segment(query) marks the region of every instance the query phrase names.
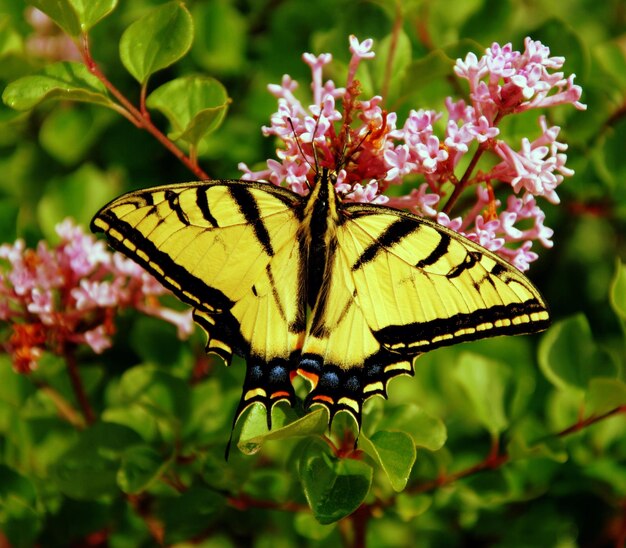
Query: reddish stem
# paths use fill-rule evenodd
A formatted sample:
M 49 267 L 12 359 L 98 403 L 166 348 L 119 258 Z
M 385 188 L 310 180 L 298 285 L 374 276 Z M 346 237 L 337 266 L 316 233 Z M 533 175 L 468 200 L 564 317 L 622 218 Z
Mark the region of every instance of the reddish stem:
M 95 414 L 90 404 L 86 393 L 78 370 L 78 366 L 73 345 L 66 345 L 65 347 L 64 356 L 66 360 L 68 372 L 73 390 L 87 425 L 90 425 L 94 423 L 96 419 Z
M 555 434 L 556 437 L 563 437 L 577 432 L 585 428 L 609 417 L 622 413 L 626 413 L 626 405 L 622 405 L 607 412 L 600 415 L 593 415 L 585 419 L 580 418 L 575 424 Z
M 126 117 L 139 127 L 146 130 L 177 158 L 197 177 L 203 181 L 210 178 L 199 166 L 194 164 L 190 158 L 161 132 L 151 121 L 145 106 L 145 85 L 142 86 L 141 97 L 141 111 L 134 106 L 106 77 L 100 70 L 91 55 L 87 34 L 83 34 L 81 52 L 85 64 L 89 71 L 100 80 L 127 113 Z

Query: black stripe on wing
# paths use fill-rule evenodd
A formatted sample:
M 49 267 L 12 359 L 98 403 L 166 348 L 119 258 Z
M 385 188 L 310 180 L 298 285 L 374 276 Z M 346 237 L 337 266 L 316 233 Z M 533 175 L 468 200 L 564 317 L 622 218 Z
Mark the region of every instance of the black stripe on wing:
M 122 220 L 109 210 L 103 210 L 97 218 L 107 224 L 108 229 L 102 229 L 96 224 L 92 222 L 92 230 L 106 232 L 110 246 L 132 259 L 153 275 L 156 279 L 183 301 L 202 310 L 217 311 L 231 308 L 235 304 L 219 290 L 208 285 L 202 280 L 177 263 L 166 253 L 158 249 L 158 247 L 135 228 Z
M 376 339 L 385 347 L 398 352 L 412 354 L 423 353 L 440 347 L 483 338 L 501 335 L 514 335 L 534 333 L 546 329 L 550 323 L 545 306 L 535 298 L 522 303 L 514 303 L 497 305 L 467 313 L 458 313 L 446 318 L 439 318 L 424 322 L 418 322 L 401 325 L 390 325 L 373 333 Z
M 355 262 L 352 267 L 352 271 L 356 271 L 364 265 L 376 259 L 379 253 L 384 252 L 402 240 L 402 239 L 419 230 L 419 225 L 412 219 L 400 217 L 391 224 L 382 232 L 378 238 L 369 245 Z
M 252 194 L 246 186 L 240 185 L 233 185 L 228 188 L 233 199 L 237 204 L 241 213 L 249 224 L 253 227 L 254 233 L 257 239 L 266 252 L 270 257 L 274 257 L 274 251 L 269 233 L 261 217 L 260 211 L 256 200 Z

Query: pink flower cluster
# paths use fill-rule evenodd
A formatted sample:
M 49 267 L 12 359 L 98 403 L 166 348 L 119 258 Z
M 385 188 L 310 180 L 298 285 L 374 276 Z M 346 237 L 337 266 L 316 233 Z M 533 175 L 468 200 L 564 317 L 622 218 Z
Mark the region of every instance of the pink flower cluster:
M 0 246 L 0 258 L 5 264 L 0 270 L 0 321 L 7 322 L 8 330 L 1 329 L 3 350 L 11 354 L 16 372 L 28 373 L 35 369 L 45 349 L 62 355 L 67 345 L 87 345 L 97 354 L 111 346 L 111 337 L 115 331 L 114 317 L 120 308 L 131 307 L 149 315 L 159 317 L 176 325 L 180 338 L 188 336 L 194 330 L 190 312 L 179 312 L 162 306 L 156 297 L 167 292 L 158 282 L 140 267 L 120 254 L 108 252 L 104 243 L 83 232 L 82 228 L 67 220 L 55 227 L 61 241 L 52 249 L 42 240 L 35 249 L 28 249 L 22 240 Z
M 552 230 L 542 224 L 546 217 L 534 198 L 542 197 L 555 204 L 559 202 L 556 187 L 574 172 L 565 166 L 567 145 L 556 141 L 561 128 L 548 126 L 543 115 L 538 118 L 539 136 L 533 140 L 524 138 L 518 146 L 501 139 L 498 125 L 503 117 L 531 109 L 567 104 L 586 109 L 579 101 L 582 90 L 559 70 L 565 61 L 562 57 L 551 57 L 549 49 L 537 41 L 526 38 L 524 52 L 513 51 L 511 44 L 503 46 L 494 43 L 479 60 L 472 52 L 454 66 L 455 74 L 469 82 L 469 102 L 447 98 L 446 103 L 447 116 L 433 110 L 412 110 L 400 128 L 397 113 L 385 111 L 381 95 L 360 101 L 359 81 L 355 78 L 360 62 L 374 56 L 371 38 L 362 42 L 350 36 L 351 57 L 345 87 L 337 87 L 332 80 L 323 81 L 323 67 L 333 60 L 330 54 L 302 55 L 312 72 L 312 104 L 306 108 L 296 96 L 297 82 L 285 74 L 280 85 L 270 85 L 269 90 L 278 100 L 278 110 L 271 118 L 271 125 L 263 128 L 264 135 L 277 137 L 284 143 L 277 151 L 278 160 L 268 159 L 264 170 L 253 171 L 243 163 L 239 165 L 245 180 L 267 180 L 277 185 L 285 184 L 298 193 L 306 195 L 319 168 L 326 167 L 337 172 L 336 190 L 344 201 L 382 203 L 432 218 L 490 249 L 524 272 L 538 256 L 531 249 L 535 241 L 551 248 Z M 455 219 L 449 216 L 460 194 L 470 187 L 474 189 L 472 202 Z M 415 185 L 409 195 L 390 197 L 383 194 L 389 185 L 403 183 L 409 176 Z M 480 159 L 487 151 L 501 160 L 484 172 L 477 168 Z M 504 209 L 493 189 L 509 191 Z

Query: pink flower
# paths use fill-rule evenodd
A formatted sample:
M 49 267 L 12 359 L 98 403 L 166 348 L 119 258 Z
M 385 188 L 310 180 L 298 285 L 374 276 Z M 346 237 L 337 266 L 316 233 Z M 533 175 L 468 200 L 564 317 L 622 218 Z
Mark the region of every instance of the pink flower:
M 552 230 L 544 225 L 545 216 L 534 197 L 542 197 L 556 205 L 559 199 L 555 189 L 574 172 L 566 166 L 566 145 L 557 141 L 559 127 L 547 125 L 545 117 L 539 117 L 540 135 L 534 138 L 525 137 L 517 147 L 501 135 L 499 124 L 502 118 L 530 109 L 568 103 L 579 109 L 586 107 L 579 101 L 582 89 L 561 71 L 565 59 L 550 55 L 550 50 L 539 42 L 526 38 L 524 52 L 516 51 L 511 44 L 492 44 L 481 58 L 472 53 L 456 62 L 454 72 L 469 83 L 469 103 L 464 99 L 446 98 L 447 117 L 434 110 L 412 109 L 405 120 L 398 122 L 398 113 L 386 111 L 381 95 L 361 98 L 356 74 L 360 64 L 374 57 L 372 40 L 361 41 L 350 36 L 351 57 L 344 87 L 337 87 L 332 80 L 324 81 L 323 72 L 332 59 L 331 54 L 304 54 L 303 59 L 311 68 L 311 100 L 308 106 L 296 97 L 297 83 L 285 75 L 280 85 L 270 85 L 270 92 L 278 98 L 278 107 L 262 133 L 276 137 L 283 143 L 276 151 L 277 159 L 267 159 L 266 168 L 255 171 L 240 163 L 244 180 L 263 179 L 277 185 L 285 184 L 301 195 L 308 193 L 322 167 L 331 170 L 337 178 L 335 188 L 342 200 L 382 203 L 430 217 L 478 242 L 524 270 L 537 256 L 531 249 L 535 241 L 546 247 L 552 246 Z M 448 214 L 459 194 L 450 188 L 476 188 L 473 198 L 466 193 L 465 211 L 452 219 Z M 415 186 L 403 194 L 387 198 L 384 193 L 388 186 L 404 183 L 408 177 Z M 495 196 L 495 186 L 508 186 L 509 195 L 505 207 Z M 488 162 L 482 167 L 479 162 L 490 154 L 500 159 L 499 163 Z
M 113 315 L 121 308 L 134 308 L 175 323 L 181 335 L 189 335 L 193 323 L 190 315 L 169 310 L 157 302 L 156 297 L 166 292 L 163 286 L 136 264 L 117 253 L 110 253 L 102 243 L 67 219 L 56 227 L 60 242 L 52 249 L 43 241 L 34 249 L 28 249 L 22 240 L 0 246 L 0 258 L 4 264 L 0 268 L 0 315 L 12 328 L 4 347 L 12 354 L 15 371 L 28 373 L 35 369 L 44 351 L 62 352 L 67 344 L 86 344 L 99 354 L 111 345 L 111 337 L 114 332 Z

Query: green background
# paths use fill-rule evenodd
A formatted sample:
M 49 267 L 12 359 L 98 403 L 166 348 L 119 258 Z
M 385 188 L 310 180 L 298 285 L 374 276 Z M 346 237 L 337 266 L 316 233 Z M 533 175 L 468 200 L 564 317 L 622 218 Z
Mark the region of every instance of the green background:
M 625 324 L 626 318 L 626 10 L 621 0 L 527 1 L 478 0 L 420 1 L 188 1 L 186 13 L 179 4 L 145 0 L 37 1 L 73 36 L 88 28 L 93 56 L 104 75 L 136 105 L 144 83 L 148 93 L 175 79 L 196 75 L 193 101 L 182 94 L 192 86 L 164 88 L 148 100 L 153 121 L 184 148 L 197 145 L 200 166 L 212 178 L 239 177 L 238 162 L 254 167 L 274 156 L 275 143 L 260 134 L 277 104 L 266 88 L 287 73 L 299 81 L 303 99 L 311 77 L 300 53 L 332 52 L 336 62 L 327 72 L 340 86 L 348 59 L 348 35 L 374 38 L 377 56 L 362 77 L 364 98 L 388 86 L 387 105 L 402 117 L 412 108 L 442 109 L 446 95 L 460 96 L 465 89 L 451 78 L 453 60 L 473 50 L 478 55 L 494 41 L 522 50 L 525 35 L 541 41 L 567 60 L 563 71 L 576 74 L 588 111 L 562 107 L 546 113 L 550 122 L 563 127 L 559 140 L 568 143 L 568 165 L 577 172 L 558 189 L 561 205 L 545 205 L 548 226 L 555 228 L 554 248 L 544 251 L 528 273 L 550 303 L 554 326 L 535 337 L 501 338 L 434 351 L 416 361 L 416 377 L 396 379 L 390 385 L 390 401 L 372 400 L 366 405 L 360 459 L 336 457 L 322 441 L 326 417 L 317 413 L 281 429 L 295 417 L 293 410 L 275 409 L 277 431 L 267 436 L 264 413 L 254 408 L 234 433 L 243 451 L 233 447 L 228 464 L 222 459 L 243 377 L 244 365 L 237 360 L 229 370 L 209 359 L 207 376 L 193 377 L 204 343 L 200 333 L 182 344 L 170 325 L 129 312 L 119 318 L 115 348 L 101 355 L 81 354 L 81 376 L 99 420 L 83 431 L 62 420 L 42 383 L 74 402 L 63 358 L 48 354 L 34 378 L 14 374 L 9 355 L 0 354 L 0 530 L 14 546 L 104 543 L 114 547 L 196 542 L 202 546 L 370 545 L 375 546 L 619 546 L 626 536 L 626 420 Z M 34 52 L 23 0 L 0 0 L 0 88 L 6 91 L 0 109 L 0 242 L 55 240 L 54 225 L 69 215 L 86 227 L 100 205 L 126 190 L 198 178 L 150 135 L 111 109 L 97 82 L 60 101 L 33 85 L 4 89 L 20 78 L 47 70 L 53 59 Z M 515 140 L 535 131 L 536 113 L 505 125 L 503 132 Z M 386 54 L 394 28 L 399 41 L 392 79 L 384 82 Z M 150 22 L 131 26 L 156 6 L 164 10 Z M 158 49 L 137 45 L 157 36 Z M 232 101 L 224 118 L 224 88 Z M 338 417 L 332 435 L 348 426 Z

